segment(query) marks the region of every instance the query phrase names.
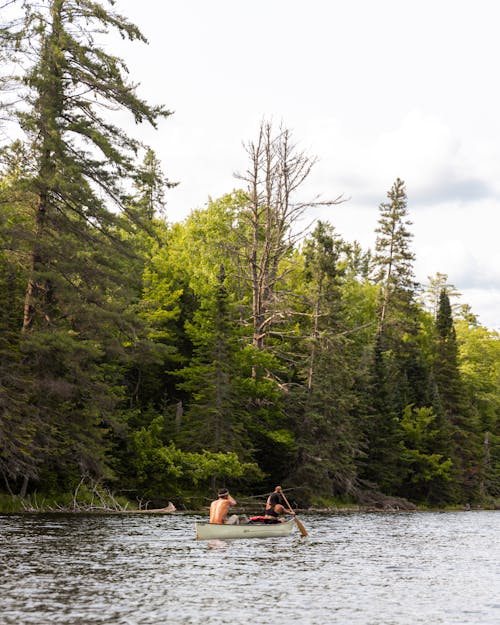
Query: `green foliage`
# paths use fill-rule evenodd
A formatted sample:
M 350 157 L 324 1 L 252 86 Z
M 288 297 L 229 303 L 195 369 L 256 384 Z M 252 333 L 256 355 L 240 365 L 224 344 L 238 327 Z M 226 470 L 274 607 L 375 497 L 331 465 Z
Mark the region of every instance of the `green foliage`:
M 471 420 L 464 425 L 473 426 L 475 431 L 473 456 L 478 477 L 479 498 L 483 503 L 492 497 L 498 497 L 500 492 L 500 387 L 498 383 L 500 376 L 500 342 L 498 332 L 489 331 L 475 322 L 471 323 L 466 318 L 456 323 L 456 329 L 458 352 L 458 364 L 463 387 L 471 413 Z
M 303 245 L 303 304 L 300 308 L 300 320 L 297 334 L 301 351 L 297 353 L 297 382 L 301 380 L 301 385 L 292 387 L 287 403 L 287 411 L 294 416 L 297 442 L 297 459 L 292 474 L 293 483 L 326 496 L 350 492 L 354 487 L 356 479 L 355 459 L 360 449 L 359 433 L 354 421 L 354 407 L 357 403 L 354 393 L 354 358 L 350 351 L 349 326 L 348 314 L 342 297 L 350 250 L 329 224 L 319 223 Z
M 436 416 L 431 407 L 416 408 L 409 404 L 404 410 L 401 421 L 404 448 L 402 456 L 407 475 L 405 482 L 412 486 L 408 490 L 414 498 L 421 500 L 427 500 L 443 486 L 443 482 L 450 482 L 451 476 L 452 460 L 434 452 L 440 433 L 436 426 Z
M 215 483 L 236 483 L 240 481 L 260 479 L 263 475 L 255 463 L 242 463 L 235 452 L 228 453 L 204 451 L 199 453 L 182 451 L 172 442 L 164 444 L 162 440 L 162 418 L 156 418 L 148 428 L 142 428 L 134 433 L 131 439 L 131 453 L 133 457 L 136 480 L 135 487 L 146 497 L 165 497 L 182 496 L 185 492 L 196 488 L 207 489 Z
M 379 207 L 380 216 L 376 230 L 377 237 L 373 262 L 375 269 L 375 280 L 382 285 L 383 293 L 382 292 L 381 312 L 382 318 L 387 311 L 383 309 L 390 304 L 395 307 L 406 297 L 413 297 L 416 284 L 413 278 L 413 269 L 412 264 L 415 258 L 410 248 L 410 242 L 412 235 L 407 227 L 411 225 L 408 217 L 406 188 L 404 182 L 398 178 L 387 194 L 389 202 L 381 203 Z
M 234 328 L 234 315 L 225 284 L 225 270 L 222 264 L 219 270 L 219 281 L 215 291 L 207 296 L 193 316 L 193 322 L 186 322 L 186 331 L 193 345 L 193 355 L 188 366 L 180 370 L 177 375 L 183 380 L 177 387 L 189 391 L 191 395 L 178 439 L 190 448 L 203 448 L 215 451 L 232 450 L 244 454 L 249 445 L 245 430 L 245 411 L 236 389 L 239 375 L 235 360 L 235 354 L 238 346 Z
M 80 0 L 20 1 L 20 19 L 1 31 L 2 52 L 11 59 L 3 68 L 26 67 L 25 75 L 13 80 L 21 106 L 15 114 L 22 139 L 3 149 L 0 180 L 0 471 L 8 496 L 38 492 L 47 497 L 78 488 L 83 503 L 102 491 L 82 483 L 82 474 L 145 498 L 163 499 L 203 493 L 224 482 L 246 490 L 270 488 L 281 482 L 298 488 L 304 502 L 349 500 L 371 484 L 389 494 L 427 502 L 494 501 L 500 494 L 500 394 L 499 390 L 500 354 L 498 335 L 481 327 L 470 310 L 463 308 L 458 322 L 449 299 L 456 292 L 443 273 L 430 283 L 427 312 L 422 306 L 414 278 L 405 185 L 397 178 L 380 210 L 374 253 L 342 239 L 330 223 L 319 222 L 299 246 L 296 225 L 307 204 L 291 200 L 314 162 L 290 144 L 290 133 L 282 128 L 275 137 L 269 124 L 261 124 L 259 142 L 246 145 L 252 165 L 242 177 L 246 187 L 212 201 L 179 224 L 164 222 L 165 192 L 170 186 L 154 153 L 145 147 L 142 162 L 136 161 L 144 146 L 112 123 L 115 107 L 153 125 L 168 111 L 145 103 L 127 81 L 125 65 L 98 44 L 109 27 L 131 40 L 144 39 L 136 27 L 97 3 Z
M 453 461 L 454 478 L 451 496 L 458 500 L 479 501 L 484 485 L 484 474 L 485 466 L 482 457 L 482 441 L 481 426 L 478 415 L 473 409 L 468 399 L 465 385 L 460 371 L 458 346 L 450 302 L 446 289 L 441 290 L 436 318 L 436 342 L 434 362 L 434 373 L 437 390 L 436 410 L 442 417 L 442 432 L 447 434 L 449 454 Z
M 39 3 L 19 2 L 19 16 L 2 30 L 1 42 L 10 61 L 2 68 L 6 71 L 22 66 L 25 75 L 8 77 L 17 92 L 19 106 L 10 106 L 23 138 L 9 149 L 5 182 L 9 188 L 11 206 L 9 218 L 2 222 L 2 238 L 11 238 L 6 260 L 23 283 L 15 292 L 22 291 L 24 301 L 17 299 L 8 308 L 18 321 L 17 345 L 12 341 L 11 351 L 20 353 L 17 376 L 27 381 L 22 389 L 12 380 L 6 417 L 11 424 L 24 422 L 23 430 L 15 427 L 12 443 L 17 449 L 17 457 L 5 451 L 4 472 L 15 481 L 23 478 L 23 491 L 29 478 L 36 478 L 46 462 L 57 472 L 66 472 L 71 465 L 106 476 L 105 443 L 108 427 L 115 422 L 114 406 L 120 395 L 120 369 L 115 363 L 127 335 L 133 335 L 138 320 L 124 310 L 131 295 L 126 277 L 134 274 L 133 252 L 120 231 L 124 224 L 119 209 L 126 212 L 124 188 L 134 173 L 135 152 L 140 145 L 109 120 L 110 108 L 130 112 L 137 122 L 146 121 L 154 125 L 159 117 L 169 114 L 161 107 L 151 107 L 137 96 L 134 87 L 126 82 L 126 67 L 96 43 L 103 29 L 114 29 L 129 40 L 144 39 L 138 29 L 123 18 L 105 10 L 100 4 L 75 0 L 45 0 Z
M 372 359 L 368 384 L 364 387 L 367 418 L 365 422 L 365 435 L 367 442 L 367 454 L 362 463 L 362 476 L 390 494 L 411 493 L 411 489 L 405 488 L 405 462 L 402 427 L 400 417 L 407 405 L 426 406 L 431 402 L 432 390 L 432 373 L 430 367 L 428 341 L 423 334 L 425 316 L 417 304 L 417 285 L 413 276 L 413 265 L 414 255 L 410 248 L 411 233 L 409 227 L 406 190 L 402 180 L 397 179 L 387 195 L 389 201 L 380 204 L 376 246 L 373 258 L 374 277 L 379 287 L 379 299 L 377 305 L 377 328 L 373 344 Z
M 175 187 L 176 183 L 169 182 L 162 171 L 160 162 L 151 148 L 147 148 L 143 162 L 133 175 L 134 185 L 136 193 L 132 203 L 132 207 L 133 211 L 138 213 L 139 223 L 144 220 L 152 221 L 154 217 L 163 214 L 165 210 L 165 189 Z
M 476 324 L 470 325 L 466 320 L 455 323 L 456 330 L 458 353 L 458 364 L 465 391 L 473 408 L 478 414 L 484 429 L 494 431 L 498 429 L 500 418 L 500 393 L 498 381 L 500 377 L 500 338 L 499 334 Z

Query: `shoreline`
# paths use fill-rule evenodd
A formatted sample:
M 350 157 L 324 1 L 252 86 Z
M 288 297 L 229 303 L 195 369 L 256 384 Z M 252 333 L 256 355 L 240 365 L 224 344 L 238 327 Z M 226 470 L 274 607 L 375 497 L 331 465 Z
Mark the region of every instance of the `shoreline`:
M 493 506 L 481 506 L 453 506 L 439 507 L 417 506 L 403 509 L 390 507 L 382 508 L 363 506 L 352 506 L 329 508 L 321 508 L 293 509 L 296 514 L 302 516 L 330 516 L 354 514 L 377 514 L 398 513 L 402 514 L 413 513 L 430 513 L 500 511 L 500 508 Z M 6 510 L 0 509 L 0 515 L 43 515 L 47 514 L 62 515 L 134 515 L 142 514 L 155 515 L 192 516 L 196 515 L 208 516 L 208 508 L 183 510 L 173 509 L 167 507 L 157 509 L 125 509 L 121 510 L 102 508 L 56 509 L 52 508 L 40 509 Z M 259 511 L 238 508 L 234 508 L 234 514 L 257 514 Z

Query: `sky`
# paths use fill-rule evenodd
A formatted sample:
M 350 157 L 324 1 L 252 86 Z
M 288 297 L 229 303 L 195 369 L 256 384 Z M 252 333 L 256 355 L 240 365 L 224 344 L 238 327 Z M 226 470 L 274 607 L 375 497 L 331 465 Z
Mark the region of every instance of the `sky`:
M 380 204 L 398 176 L 406 182 L 416 277 L 423 285 L 438 272 L 444 273 L 461 294 L 461 303 L 469 304 L 483 326 L 500 331 L 500 81 L 497 73 L 500 59 L 500 3 L 496 0 L 301 0 L 116 0 L 115 9 L 140 27 L 150 44 L 114 42 L 112 51 L 124 58 L 140 94 L 151 103 L 162 103 L 174 113 L 154 130 L 141 127 L 133 131 L 154 149 L 168 177 L 180 185 L 167 192 L 167 220 L 180 222 L 193 210 L 239 186 L 234 173 L 245 169 L 247 158 L 242 143 L 255 138 L 262 118 L 290 129 L 299 147 L 318 160 L 303 190 L 303 200 L 318 195 L 327 200 L 342 194 L 348 201 L 334 207 L 310 210 L 307 218 L 328 220 L 346 241 L 358 241 L 366 248 L 374 246 Z

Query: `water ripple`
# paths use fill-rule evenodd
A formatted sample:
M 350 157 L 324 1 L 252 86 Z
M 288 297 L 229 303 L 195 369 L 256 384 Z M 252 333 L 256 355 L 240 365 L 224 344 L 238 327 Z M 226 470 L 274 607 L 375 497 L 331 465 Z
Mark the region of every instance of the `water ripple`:
M 140 625 L 171 623 L 190 625 L 254 622 L 265 625 L 290 619 L 302 625 L 324 625 L 328 623 L 359 625 L 492 625 L 500 622 L 498 587 L 500 572 L 498 542 L 500 516 L 496 512 L 368 514 L 303 517 L 311 536 L 303 540 L 298 533 L 279 539 L 195 542 L 194 537 L 194 515 L 0 515 L 0 625 L 85 625 L 89 624 Z

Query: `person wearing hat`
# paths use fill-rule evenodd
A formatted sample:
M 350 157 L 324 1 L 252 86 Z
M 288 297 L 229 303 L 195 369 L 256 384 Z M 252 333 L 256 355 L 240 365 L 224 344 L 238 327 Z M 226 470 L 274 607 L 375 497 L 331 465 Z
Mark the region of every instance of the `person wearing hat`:
M 223 488 L 218 490 L 218 498 L 211 503 L 210 508 L 210 523 L 221 524 L 238 524 L 238 515 L 232 515 L 228 518 L 228 512 L 230 507 L 236 505 L 237 502 L 231 496 L 226 488 Z

